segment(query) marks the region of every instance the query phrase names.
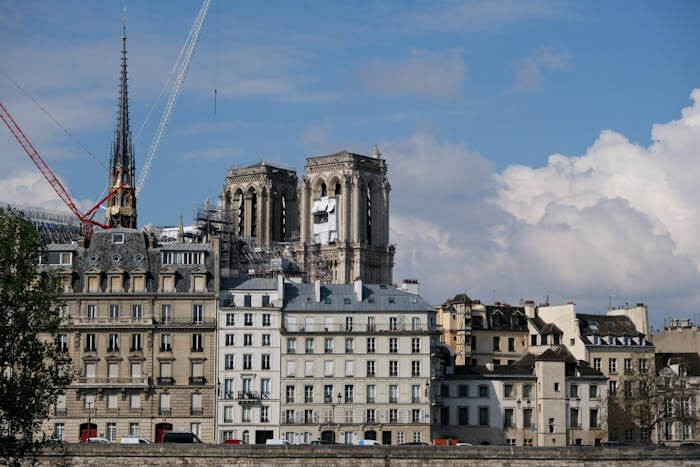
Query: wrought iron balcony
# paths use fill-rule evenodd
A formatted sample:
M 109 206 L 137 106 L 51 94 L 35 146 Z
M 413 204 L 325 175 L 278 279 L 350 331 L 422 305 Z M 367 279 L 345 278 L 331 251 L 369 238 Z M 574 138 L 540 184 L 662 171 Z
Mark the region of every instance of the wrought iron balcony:
M 189 384 L 192 385 L 202 385 L 206 384 L 206 378 L 201 376 L 197 377 L 190 377 L 189 380 Z
M 158 377 L 157 380 L 158 385 L 174 385 L 175 381 L 173 377 Z

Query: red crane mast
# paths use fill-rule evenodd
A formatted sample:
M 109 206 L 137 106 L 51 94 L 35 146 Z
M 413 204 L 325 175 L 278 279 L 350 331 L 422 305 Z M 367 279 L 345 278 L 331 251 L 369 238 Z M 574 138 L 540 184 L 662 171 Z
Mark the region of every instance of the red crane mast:
M 5 124 L 23 149 L 42 174 L 59 197 L 82 223 L 84 233 L 88 239 L 92 236 L 93 225 L 106 229 L 110 229 L 108 225 L 96 221 L 91 218 L 94 213 L 104 201 L 121 189 L 121 185 L 116 187 L 90 209 L 84 213 L 80 212 L 67 191 L 34 146 L 4 105 L 0 101 L 0 118 Z

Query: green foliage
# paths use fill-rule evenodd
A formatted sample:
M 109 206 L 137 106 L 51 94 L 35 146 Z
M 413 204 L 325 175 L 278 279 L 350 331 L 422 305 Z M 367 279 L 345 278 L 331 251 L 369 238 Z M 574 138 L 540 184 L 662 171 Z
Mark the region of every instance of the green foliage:
M 39 433 L 42 421 L 48 418 L 49 411 L 57 396 L 63 393 L 72 378 L 72 366 L 67 355 L 60 352 L 56 344 L 57 334 L 62 321 L 61 310 L 61 282 L 56 273 L 39 264 L 40 255 L 46 250 L 34 226 L 17 211 L 0 208 L 0 457 L 12 463 L 19 463 L 23 459 L 32 459 L 47 440 Z

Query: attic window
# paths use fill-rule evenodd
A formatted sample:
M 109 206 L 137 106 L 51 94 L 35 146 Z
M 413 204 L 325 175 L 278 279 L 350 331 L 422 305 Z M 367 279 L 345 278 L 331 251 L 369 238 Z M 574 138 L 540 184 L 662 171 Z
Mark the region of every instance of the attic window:
M 411 299 L 411 303 L 417 303 L 417 299 L 416 297 L 412 297 Z
M 324 301 L 325 304 L 331 304 L 331 298 L 325 298 Z
M 124 234 L 122 233 L 113 233 L 112 236 L 112 242 L 115 244 L 123 244 L 124 242 Z
M 590 323 L 589 326 L 590 329 L 597 331 L 599 329 L 597 323 Z
M 387 289 L 387 285 L 385 284 L 380 284 L 380 289 Z
M 391 304 L 395 304 L 395 297 L 388 297 L 388 303 Z
M 374 297 L 371 297 L 367 299 L 369 303 L 375 303 L 375 301 Z
M 346 305 L 350 305 L 351 303 L 351 299 L 349 298 L 344 298 L 344 304 Z
M 306 297 L 306 302 L 309 303 L 311 302 L 311 297 L 306 296 L 308 297 Z

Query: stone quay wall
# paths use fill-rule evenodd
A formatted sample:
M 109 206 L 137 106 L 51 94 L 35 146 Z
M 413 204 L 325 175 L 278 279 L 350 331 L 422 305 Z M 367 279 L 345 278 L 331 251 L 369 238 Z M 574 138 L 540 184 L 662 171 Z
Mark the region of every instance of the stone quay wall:
M 216 467 L 234 466 L 241 467 L 275 466 L 334 467 L 360 466 L 365 467 L 419 467 L 490 466 L 579 466 L 604 465 L 609 467 L 626 466 L 663 466 L 667 467 L 700 465 L 700 448 L 611 448 L 581 447 L 555 448 L 488 446 L 461 447 L 455 446 L 347 446 L 343 445 L 321 446 L 269 446 L 161 444 L 155 445 L 104 445 L 69 444 L 46 449 L 38 460 L 38 466 L 189 466 L 196 465 Z

